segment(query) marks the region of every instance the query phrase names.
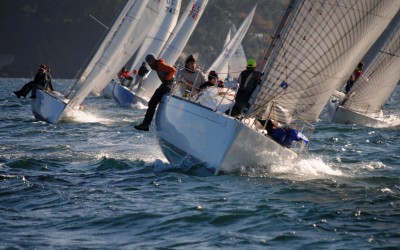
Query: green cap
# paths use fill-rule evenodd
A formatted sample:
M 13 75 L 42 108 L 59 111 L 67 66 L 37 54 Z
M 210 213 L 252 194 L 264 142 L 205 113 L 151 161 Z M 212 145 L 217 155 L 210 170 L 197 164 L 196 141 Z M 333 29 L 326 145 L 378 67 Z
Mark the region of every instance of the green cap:
M 249 59 L 248 58 L 246 67 L 251 68 L 255 68 L 256 66 L 256 61 L 253 59 Z

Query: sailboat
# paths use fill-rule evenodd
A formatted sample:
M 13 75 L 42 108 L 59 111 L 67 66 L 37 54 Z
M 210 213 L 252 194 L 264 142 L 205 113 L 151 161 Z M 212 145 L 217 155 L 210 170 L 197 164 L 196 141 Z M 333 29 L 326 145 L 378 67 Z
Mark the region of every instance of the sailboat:
M 241 43 L 252 21 L 257 6 L 256 4 L 250 12 L 238 30 L 236 31 L 234 27 L 230 29 L 235 32 L 230 40 L 226 42 L 223 50 L 214 62 L 209 68 L 206 72 L 216 71 L 221 79 L 227 78 L 228 74 L 230 67 L 230 63 L 233 58 L 237 59 L 237 53 L 235 53 L 239 50 L 240 46 L 242 51 Z M 218 86 L 212 86 L 203 91 L 195 98 L 191 99 L 194 101 L 209 108 L 223 112 L 227 110 L 233 106 L 234 102 L 234 96 L 235 96 L 238 83 L 236 82 L 225 82 L 225 86 L 222 88 Z M 245 62 L 242 65 L 243 68 L 245 66 Z M 231 34 L 233 32 L 228 32 Z
M 181 4 L 181 0 L 163 0 L 161 11 L 151 28 L 145 40 L 136 54 L 135 59 L 130 70 L 131 73 L 135 69 L 139 69 L 147 54 L 151 53 L 158 56 L 171 34 L 177 22 Z M 113 79 L 103 91 L 103 95 L 111 98 L 118 104 L 123 107 L 129 107 L 141 100 L 143 102 L 148 102 L 133 94 L 132 90 L 127 87 L 120 84 L 118 79 Z
M 161 52 L 158 58 L 163 58 L 168 65 L 174 65 L 185 46 L 200 19 L 201 18 L 208 3 L 208 0 L 191 0 L 188 5 L 170 37 Z M 146 105 L 155 91 L 160 85 L 161 83 L 156 73 L 151 71 L 146 79 L 143 84 L 141 89 L 137 89 L 134 94 L 139 97 L 138 98 L 142 104 Z
M 328 112 L 330 121 L 336 123 L 355 124 L 367 126 L 389 126 L 391 123 L 390 115 L 383 111 L 383 107 L 385 103 L 390 96 L 400 79 L 400 12 L 398 12 L 392 22 L 382 36 L 377 42 L 380 46 L 366 55 L 373 54 L 373 59 L 366 70 L 354 84 L 347 94 L 343 94 L 341 99 L 333 97 L 330 99 Z
M 99 94 L 106 84 L 113 78 L 115 73 L 124 65 L 136 51 L 147 35 L 146 31 L 153 23 L 161 8 L 161 4 L 159 0 L 147 0 L 141 1 L 129 0 L 122 11 L 103 42 L 79 79 L 68 91 L 65 95 L 46 92 L 39 90 L 37 92 L 36 98 L 32 100 L 31 105 L 32 111 L 35 117 L 39 120 L 54 124 L 64 117 L 68 116 L 67 111 L 79 110 L 83 101 L 91 91 L 96 94 Z M 73 92 L 74 88 L 81 84 L 76 92 Z
M 284 147 L 272 139 L 258 120 L 272 120 L 279 125 L 290 125 L 309 137 L 314 127 L 308 122 L 315 122 L 333 90 L 351 73 L 353 67 L 361 58 L 383 31 L 400 7 L 400 1 L 367 0 L 363 1 L 350 0 L 322 1 L 300 0 L 291 0 L 263 57 L 263 62 L 259 64 L 260 71 L 264 72 L 262 82 L 254 92 L 249 102 L 249 108 L 243 115 L 235 118 L 175 95 L 164 96 L 158 108 L 156 116 L 156 134 L 163 153 L 171 163 L 192 165 L 191 171 L 200 171 L 210 174 L 217 174 L 234 171 L 243 166 L 267 166 L 278 163 L 295 161 L 306 148 L 304 140 L 291 148 Z

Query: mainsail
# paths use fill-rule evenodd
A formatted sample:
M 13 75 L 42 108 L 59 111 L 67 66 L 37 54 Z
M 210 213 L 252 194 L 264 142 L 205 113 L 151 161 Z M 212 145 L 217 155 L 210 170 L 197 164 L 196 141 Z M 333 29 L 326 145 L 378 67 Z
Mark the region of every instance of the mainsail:
M 173 32 L 159 56 L 164 59 L 168 65 L 174 65 L 185 46 L 197 24 L 201 17 L 208 2 L 208 0 L 191 0 L 182 16 L 175 27 Z M 145 91 L 144 93 L 139 89 L 137 94 L 149 98 L 153 95 L 154 91 L 159 87 L 160 81 L 156 73 L 152 71 L 142 86 Z
M 316 121 L 327 100 L 335 89 L 348 77 L 362 57 L 381 34 L 397 12 L 400 6 L 400 0 L 337 0 L 333 1 L 307 0 L 292 0 L 285 16 L 287 18 L 281 22 L 281 28 L 274 36 L 271 50 L 267 50 L 265 68 L 265 74 L 260 89 L 256 94 L 250 115 L 265 119 L 270 117 L 285 124 L 290 123 L 293 117 L 308 121 Z
M 343 105 L 352 110 L 361 113 L 376 113 L 381 111 L 384 104 L 393 91 L 400 79 L 400 12 L 398 12 L 392 22 L 382 36 L 384 36 L 384 41 L 381 47 L 376 51 L 371 51 L 375 55 L 373 60 L 361 77 L 355 82 L 353 86 L 347 94 L 350 98 Z
M 208 72 L 212 70 L 216 71 L 218 73 L 224 73 L 223 71 L 225 67 L 225 66 L 232 57 L 239 47 L 252 21 L 257 5 L 254 7 L 233 37 L 228 43 L 224 49 L 223 51 L 209 68 L 207 71 Z
M 181 0 L 163 0 L 163 2 L 160 13 L 151 28 L 147 36 L 136 55 L 136 57 L 132 65 L 131 71 L 134 69 L 139 69 L 148 53 L 152 53 L 158 57 L 167 40 L 170 36 L 177 22 L 180 10 Z
M 148 0 L 146 1 L 137 1 L 133 4 L 120 25 L 105 48 L 102 54 L 94 66 L 92 71 L 88 75 L 80 89 L 75 94 L 68 104 L 69 107 L 78 107 L 90 92 L 91 90 L 94 94 L 98 95 L 102 90 L 111 80 L 115 75 L 126 63 L 136 51 L 147 35 L 146 31 L 155 19 L 160 10 L 161 4 L 160 0 Z

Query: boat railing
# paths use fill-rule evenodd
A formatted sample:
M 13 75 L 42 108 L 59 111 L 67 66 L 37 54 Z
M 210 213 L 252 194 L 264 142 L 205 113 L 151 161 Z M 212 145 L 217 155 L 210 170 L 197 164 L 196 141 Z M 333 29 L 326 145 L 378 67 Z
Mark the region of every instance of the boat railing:
M 171 90 L 170 95 L 173 95 L 201 105 L 211 109 L 216 112 L 218 111 L 225 112 L 230 109 L 234 105 L 235 99 L 236 91 L 238 87 L 238 83 L 231 82 L 227 82 L 222 85 L 221 83 L 201 89 L 197 86 L 193 86 L 189 83 L 183 80 L 175 82 Z

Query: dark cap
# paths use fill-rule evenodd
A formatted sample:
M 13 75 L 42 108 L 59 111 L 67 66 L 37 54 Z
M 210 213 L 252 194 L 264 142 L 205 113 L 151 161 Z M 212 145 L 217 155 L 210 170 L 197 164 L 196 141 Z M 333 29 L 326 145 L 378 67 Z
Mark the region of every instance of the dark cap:
M 190 62 L 196 62 L 196 60 L 194 56 L 192 55 L 190 55 L 190 57 L 189 55 L 185 61 L 185 64 L 188 64 Z
M 149 65 L 153 64 L 156 60 L 155 55 L 153 54 L 148 54 L 145 59 L 145 60 Z
M 210 81 L 212 77 L 213 78 L 219 79 L 218 76 L 218 74 L 214 71 L 210 71 L 208 77 L 208 78 Z

